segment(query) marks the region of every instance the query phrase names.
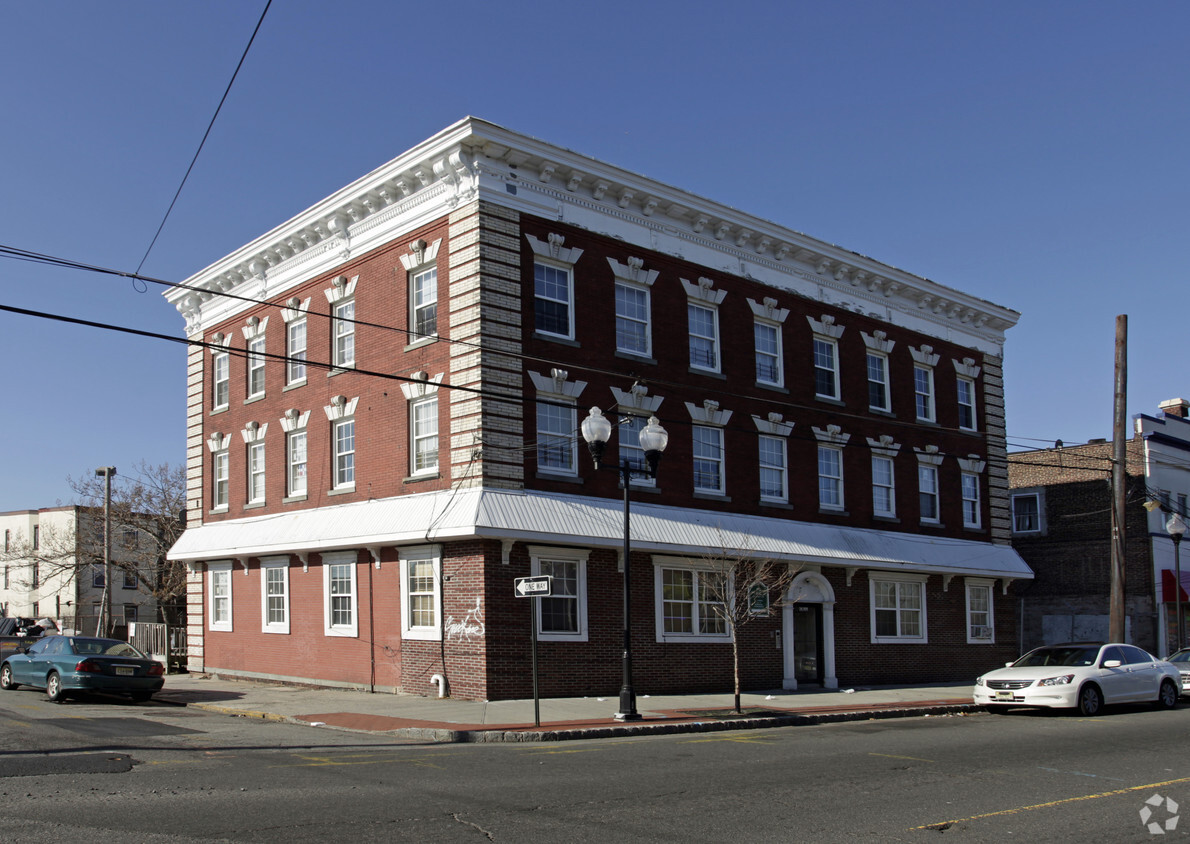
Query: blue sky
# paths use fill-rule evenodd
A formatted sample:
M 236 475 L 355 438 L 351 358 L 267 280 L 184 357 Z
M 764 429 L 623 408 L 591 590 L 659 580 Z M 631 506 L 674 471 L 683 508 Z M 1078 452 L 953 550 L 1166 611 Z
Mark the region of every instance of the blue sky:
M 275 0 L 188 182 L 142 272 L 180 281 L 460 118 L 474 115 L 689 190 L 1022 312 L 1005 348 L 1009 440 L 1018 446 L 1081 442 L 1111 434 L 1115 316 L 1129 314 L 1129 413 L 1155 412 L 1160 401 L 1190 394 L 1181 371 L 1190 158 L 1190 4 L 1170 2 L 669 2 L 401 4 L 376 0 Z M 46 1 L 0 4 L 0 244 L 132 272 L 140 264 L 265 5 L 264 0 L 210 0 L 200 3 Z M 72 503 L 68 480 L 103 466 L 184 461 L 185 346 L 0 312 L 4 408 L 0 415 L 0 512 Z M 0 303 L 183 337 L 183 320 L 152 285 L 0 258 Z

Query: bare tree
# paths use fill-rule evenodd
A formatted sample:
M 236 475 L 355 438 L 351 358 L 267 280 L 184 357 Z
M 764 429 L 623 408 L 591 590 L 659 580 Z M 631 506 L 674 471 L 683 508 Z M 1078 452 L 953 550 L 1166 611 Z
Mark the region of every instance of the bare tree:
M 788 602 L 786 596 L 800 569 L 787 562 L 763 558 L 754 558 L 724 549 L 704 556 L 700 559 L 702 571 L 699 581 L 702 600 L 707 603 L 722 632 L 731 636 L 734 682 L 734 711 L 741 713 L 740 648 L 739 631 L 755 620 L 776 616 Z

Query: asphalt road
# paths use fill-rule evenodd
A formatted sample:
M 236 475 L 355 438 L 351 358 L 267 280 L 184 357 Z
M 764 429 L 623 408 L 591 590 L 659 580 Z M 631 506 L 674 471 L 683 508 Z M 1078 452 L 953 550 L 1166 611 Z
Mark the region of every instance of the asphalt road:
M 527 745 L 435 745 L 188 710 L 160 704 L 135 705 L 100 699 L 54 705 L 35 691 L 0 693 L 0 839 L 6 842 L 245 841 L 625 842 L 630 841 L 928 841 L 1001 842 L 1014 839 L 1092 842 L 1161 841 L 1189 834 L 1190 826 L 1166 828 L 1190 802 L 1190 703 L 1168 713 L 1142 708 L 1119 709 L 1094 719 L 1044 712 L 900 719 L 766 730 Z M 1164 834 L 1154 836 L 1141 821 L 1144 809 Z

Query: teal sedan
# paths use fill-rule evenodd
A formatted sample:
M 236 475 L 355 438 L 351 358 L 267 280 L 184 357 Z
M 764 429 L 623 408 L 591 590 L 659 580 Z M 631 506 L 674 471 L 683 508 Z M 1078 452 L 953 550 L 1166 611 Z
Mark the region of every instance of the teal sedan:
M 165 670 L 163 664 L 152 659 L 128 643 L 115 639 L 75 636 L 49 636 L 37 640 L 21 653 L 8 656 L 0 667 L 0 690 L 11 690 L 23 685 L 45 690 L 49 699 L 56 702 L 72 692 L 101 692 L 127 694 L 135 701 L 145 701 L 163 687 Z

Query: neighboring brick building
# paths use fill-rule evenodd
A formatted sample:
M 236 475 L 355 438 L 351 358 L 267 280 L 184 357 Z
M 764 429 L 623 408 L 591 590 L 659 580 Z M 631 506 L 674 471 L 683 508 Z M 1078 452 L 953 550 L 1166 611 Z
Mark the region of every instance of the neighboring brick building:
M 632 483 L 632 634 L 637 688 L 641 693 L 728 689 L 732 650 L 701 590 L 708 550 L 786 561 L 800 572 L 780 616 L 751 623 L 739 633 L 745 689 L 968 678 L 1018 653 L 1016 604 L 1004 590 L 1032 573 L 1010 547 L 1001 367 L 1004 336 L 1016 312 L 601 162 L 469 117 L 201 272 L 167 294 L 185 318 L 189 338 L 188 529 L 169 556 L 191 564 L 191 669 L 236 676 L 425 693 L 443 678 L 453 695 L 491 699 L 529 696 L 530 606 L 512 593 L 514 578 L 548 572 L 557 586 L 539 625 L 542 696 L 613 693 L 620 681 L 622 494 L 614 472 L 596 472 L 577 431 L 588 407 L 599 406 L 629 437 L 621 447 L 614 432 L 607 460 L 640 459 L 635 432 L 654 414 L 670 433 L 657 480 Z
M 1016 584 L 1012 590 L 1022 603 L 1022 647 L 1078 640 L 1104 640 L 1108 637 L 1111 576 L 1111 476 L 1113 445 L 1101 439 L 1087 444 L 1013 453 L 1008 456 L 1013 513 L 1013 545 L 1034 571 L 1034 581 Z M 1186 418 L 1189 402 L 1179 399 L 1163 403 L 1161 416 L 1134 416 L 1134 437 L 1126 443 L 1125 620 L 1127 640 L 1162 656 L 1175 650 L 1174 546 L 1164 526 L 1168 513 L 1175 510 L 1185 515 L 1190 482 L 1190 422 Z M 1161 505 L 1151 513 L 1145 502 Z

